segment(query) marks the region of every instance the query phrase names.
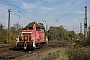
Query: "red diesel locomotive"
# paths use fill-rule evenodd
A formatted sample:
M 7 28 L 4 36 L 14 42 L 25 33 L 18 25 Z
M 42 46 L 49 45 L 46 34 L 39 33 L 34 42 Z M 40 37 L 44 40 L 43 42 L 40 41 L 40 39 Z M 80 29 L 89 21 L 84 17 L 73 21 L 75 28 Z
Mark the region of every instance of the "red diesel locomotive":
M 44 33 L 44 29 L 40 28 L 41 27 L 36 27 L 36 24 L 34 24 L 33 27 L 30 27 L 26 30 L 22 30 L 21 34 L 20 35 L 17 39 L 16 46 L 18 48 L 27 49 L 31 49 L 39 47 L 40 48 L 44 46 L 46 42 L 45 40 Z

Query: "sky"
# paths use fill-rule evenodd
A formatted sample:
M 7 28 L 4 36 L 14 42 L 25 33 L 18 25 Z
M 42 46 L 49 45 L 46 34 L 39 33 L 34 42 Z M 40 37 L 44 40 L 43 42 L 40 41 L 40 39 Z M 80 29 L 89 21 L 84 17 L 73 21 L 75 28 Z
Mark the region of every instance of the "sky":
M 82 31 L 83 31 L 85 15 L 85 6 L 87 6 L 87 13 L 88 27 L 90 24 L 90 17 L 89 19 L 90 13 L 90 0 L 0 0 L 0 23 L 2 23 L 6 28 L 8 25 L 8 9 L 11 9 L 10 12 L 11 10 L 10 15 L 10 26 L 12 26 L 18 22 L 20 22 L 18 23 L 24 27 L 30 23 L 31 22 L 36 21 L 38 23 L 44 23 L 45 25 L 48 24 L 48 27 L 53 26 L 57 26 L 57 27 L 61 25 L 63 25 L 65 29 L 69 30 L 73 30 L 77 33 L 81 32 L 80 31 L 80 23 L 82 23 Z

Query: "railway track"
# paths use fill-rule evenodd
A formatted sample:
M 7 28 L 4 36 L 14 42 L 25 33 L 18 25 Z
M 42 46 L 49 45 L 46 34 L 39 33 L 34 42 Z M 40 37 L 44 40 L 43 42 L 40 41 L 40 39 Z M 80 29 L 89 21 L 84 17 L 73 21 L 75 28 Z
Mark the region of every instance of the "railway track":
M 4 45 L 0 46 L 0 60 L 8 60 L 15 59 L 26 54 L 31 54 L 32 55 L 34 53 L 40 51 L 38 52 L 42 52 L 50 49 L 53 48 L 65 46 L 67 46 L 67 42 L 55 41 L 51 42 L 49 42 L 48 46 L 42 47 L 44 48 L 36 49 L 31 51 L 21 52 L 23 51 L 18 51 L 8 50 L 12 47 L 13 47 L 15 46 L 7 45 L 8 46 Z
M 10 52 L 5 52 L 4 54 L 0 56 L 0 59 L 3 59 L 1 60 L 5 59 L 9 60 L 10 59 L 14 59 L 18 57 L 24 55 L 22 54 L 26 54 L 23 52 L 19 52 L 21 51 L 17 52 L 19 51 L 8 51 Z
M 15 47 L 15 45 L 5 44 L 1 44 L 0 47 L 0 60 L 9 60 L 14 59 L 28 53 L 29 52 L 23 52 L 19 50 L 13 51 L 15 50 L 12 50 L 10 49 Z
M 0 53 L 0 60 L 9 60 L 17 58 L 26 54 L 31 54 L 31 55 L 36 52 L 42 52 L 46 50 L 50 49 L 50 47 L 44 47 L 40 49 L 36 49 L 32 51 L 27 51 L 21 52 L 23 51 L 17 51 L 9 50 L 2 53 Z

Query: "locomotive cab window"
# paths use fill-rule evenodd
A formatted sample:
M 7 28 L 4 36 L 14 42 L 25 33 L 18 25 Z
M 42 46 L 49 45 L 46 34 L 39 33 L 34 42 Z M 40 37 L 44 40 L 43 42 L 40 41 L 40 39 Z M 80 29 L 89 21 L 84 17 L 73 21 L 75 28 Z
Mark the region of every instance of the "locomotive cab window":
M 40 27 L 36 27 L 36 30 L 39 31 L 40 31 Z
M 44 32 L 44 29 L 42 29 L 42 32 Z
M 33 27 L 29 27 L 30 30 L 33 30 Z

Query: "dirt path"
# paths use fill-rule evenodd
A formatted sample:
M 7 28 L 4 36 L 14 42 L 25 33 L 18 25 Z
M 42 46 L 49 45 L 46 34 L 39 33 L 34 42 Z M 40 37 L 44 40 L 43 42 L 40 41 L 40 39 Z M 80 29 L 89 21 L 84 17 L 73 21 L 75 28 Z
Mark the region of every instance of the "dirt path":
M 52 48 L 48 50 L 41 52 L 39 51 L 32 54 L 33 55 L 29 54 L 25 55 L 14 60 L 43 60 L 44 57 L 45 59 L 48 55 L 49 53 L 53 54 L 51 53 L 59 51 L 59 57 L 55 60 L 68 60 L 68 56 L 67 58 L 66 54 L 64 54 L 67 48 L 59 47 L 57 48 Z

